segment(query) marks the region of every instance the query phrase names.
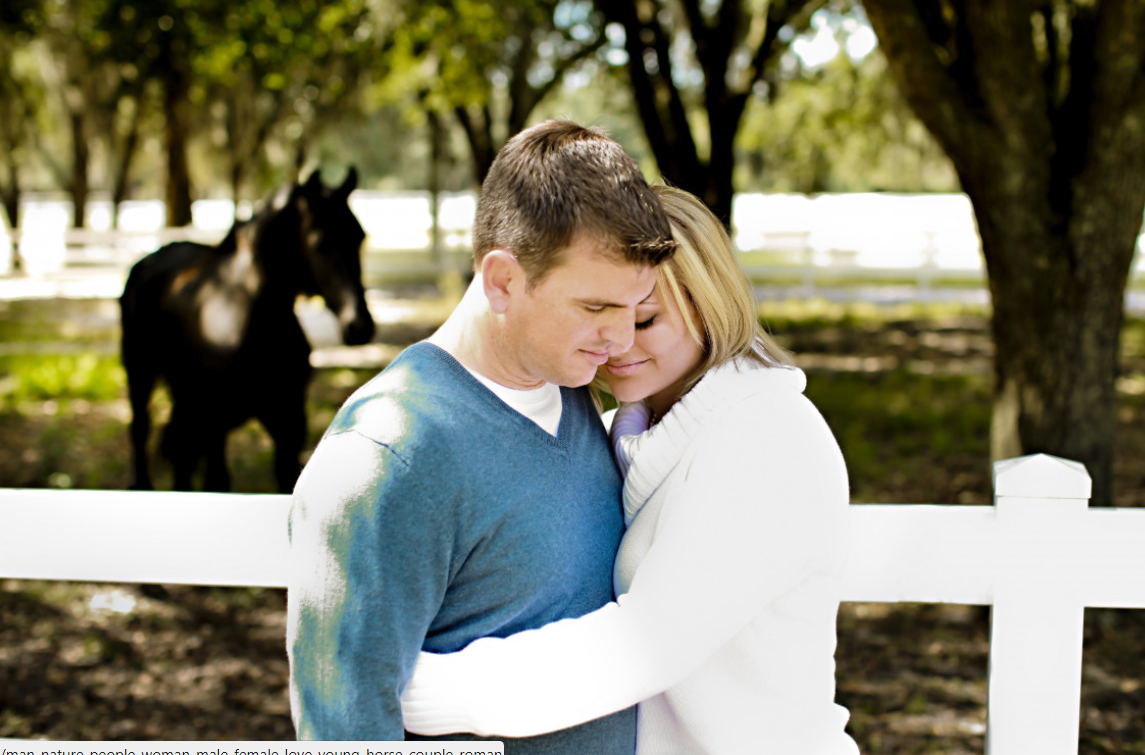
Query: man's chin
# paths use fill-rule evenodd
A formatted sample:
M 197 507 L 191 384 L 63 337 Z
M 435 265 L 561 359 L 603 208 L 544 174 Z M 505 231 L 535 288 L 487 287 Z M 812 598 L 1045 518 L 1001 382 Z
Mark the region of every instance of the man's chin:
M 587 386 L 596 378 L 596 368 L 586 370 L 568 370 L 557 379 L 548 381 L 564 387 L 577 388 Z

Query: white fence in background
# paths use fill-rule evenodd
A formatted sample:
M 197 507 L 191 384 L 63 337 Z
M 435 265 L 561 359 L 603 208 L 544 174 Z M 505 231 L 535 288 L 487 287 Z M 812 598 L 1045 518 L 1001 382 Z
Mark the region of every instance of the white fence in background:
M 818 289 L 859 284 L 907 284 L 928 299 L 934 286 L 944 283 L 970 284 L 972 290 L 983 290 L 985 274 L 972 206 L 964 194 L 902 194 L 868 193 L 807 195 L 742 193 L 735 197 L 733 240 L 742 254 L 742 268 L 754 280 L 807 296 Z M 164 207 L 161 201 L 133 201 L 120 204 L 119 229 L 112 231 L 110 202 L 90 202 L 84 230 L 71 228 L 71 205 L 62 199 L 39 198 L 23 204 L 21 232 L 5 231 L 0 218 L 0 276 L 12 270 L 14 253 L 19 253 L 23 270 L 34 277 L 74 271 L 123 273 L 135 260 L 170 241 L 187 240 L 214 243 L 221 239 L 235 220 L 235 208 L 229 200 L 201 200 L 193 204 L 193 224 L 185 228 L 164 229 Z M 468 269 L 471 224 L 477 206 L 474 192 L 444 193 L 439 198 L 439 255 L 432 254 L 432 226 L 429 192 L 388 192 L 356 190 L 349 200 L 367 235 L 363 267 L 368 286 L 397 278 L 431 278 L 443 269 Z M 1145 279 L 1145 254 L 1138 253 L 1133 270 L 1134 279 Z M 1127 302 L 1132 310 L 1145 311 L 1145 299 L 1133 293 Z M 249 217 L 250 203 L 240 203 L 238 216 Z M 1145 232 L 1138 240 L 1138 249 L 1145 252 Z
M 996 463 L 994 473 L 995 504 L 990 506 L 856 504 L 850 507 L 850 556 L 845 575 L 844 600 L 860 602 L 918 602 L 992 605 L 986 745 L 989 755 L 1075 755 L 1078 750 L 1084 608 L 1088 607 L 1145 608 L 1145 509 L 1088 508 L 1090 477 L 1082 465 L 1041 454 Z M 289 496 L 155 492 L 0 490 L 0 578 L 281 587 L 286 585 L 289 557 L 286 529 Z

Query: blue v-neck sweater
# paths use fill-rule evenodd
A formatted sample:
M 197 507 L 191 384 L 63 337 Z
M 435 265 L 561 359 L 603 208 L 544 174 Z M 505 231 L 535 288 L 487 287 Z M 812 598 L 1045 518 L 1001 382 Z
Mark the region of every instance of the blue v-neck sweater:
M 447 353 L 424 342 L 406 349 L 388 368 L 351 396 L 336 416 L 297 483 L 290 518 L 292 557 L 288 613 L 292 713 L 300 739 L 402 740 L 400 695 L 420 651 L 452 652 L 483 636 L 505 636 L 564 618 L 581 616 L 612 600 L 612 566 L 623 529 L 619 479 L 604 430 L 587 389 L 562 389 L 562 417 L 555 437 L 501 401 Z M 535 738 L 506 741 L 507 753 L 633 753 L 636 717 L 632 709 L 574 728 Z

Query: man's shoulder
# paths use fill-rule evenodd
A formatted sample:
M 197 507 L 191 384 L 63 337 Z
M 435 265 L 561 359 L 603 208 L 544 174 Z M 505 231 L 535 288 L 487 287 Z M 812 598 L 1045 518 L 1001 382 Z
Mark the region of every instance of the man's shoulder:
M 352 431 L 377 442 L 389 443 L 399 438 L 411 438 L 420 435 L 432 435 L 439 417 L 445 416 L 450 410 L 449 404 L 464 393 L 462 379 L 435 347 L 420 343 L 406 349 L 384 370 L 354 392 L 342 406 L 327 431 L 327 435 Z

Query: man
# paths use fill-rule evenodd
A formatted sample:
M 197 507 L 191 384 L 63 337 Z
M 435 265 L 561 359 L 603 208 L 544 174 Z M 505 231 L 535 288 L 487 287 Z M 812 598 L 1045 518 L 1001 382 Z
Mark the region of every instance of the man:
M 413 345 L 344 404 L 297 483 L 290 521 L 293 561 L 288 613 L 292 712 L 300 739 L 401 740 L 403 735 L 399 697 L 420 651 L 452 652 L 483 636 L 504 636 L 589 612 L 612 600 L 612 564 L 622 532 L 619 477 L 587 385 L 610 355 L 628 350 L 634 337 L 635 307 L 653 291 L 655 267 L 675 250 L 667 218 L 633 160 L 602 132 L 552 120 L 518 134 L 499 152 L 482 190 L 473 232 L 475 277 L 457 309 L 428 341 Z M 633 753 L 636 715 L 631 709 L 562 732 L 506 743 L 509 753 Z

